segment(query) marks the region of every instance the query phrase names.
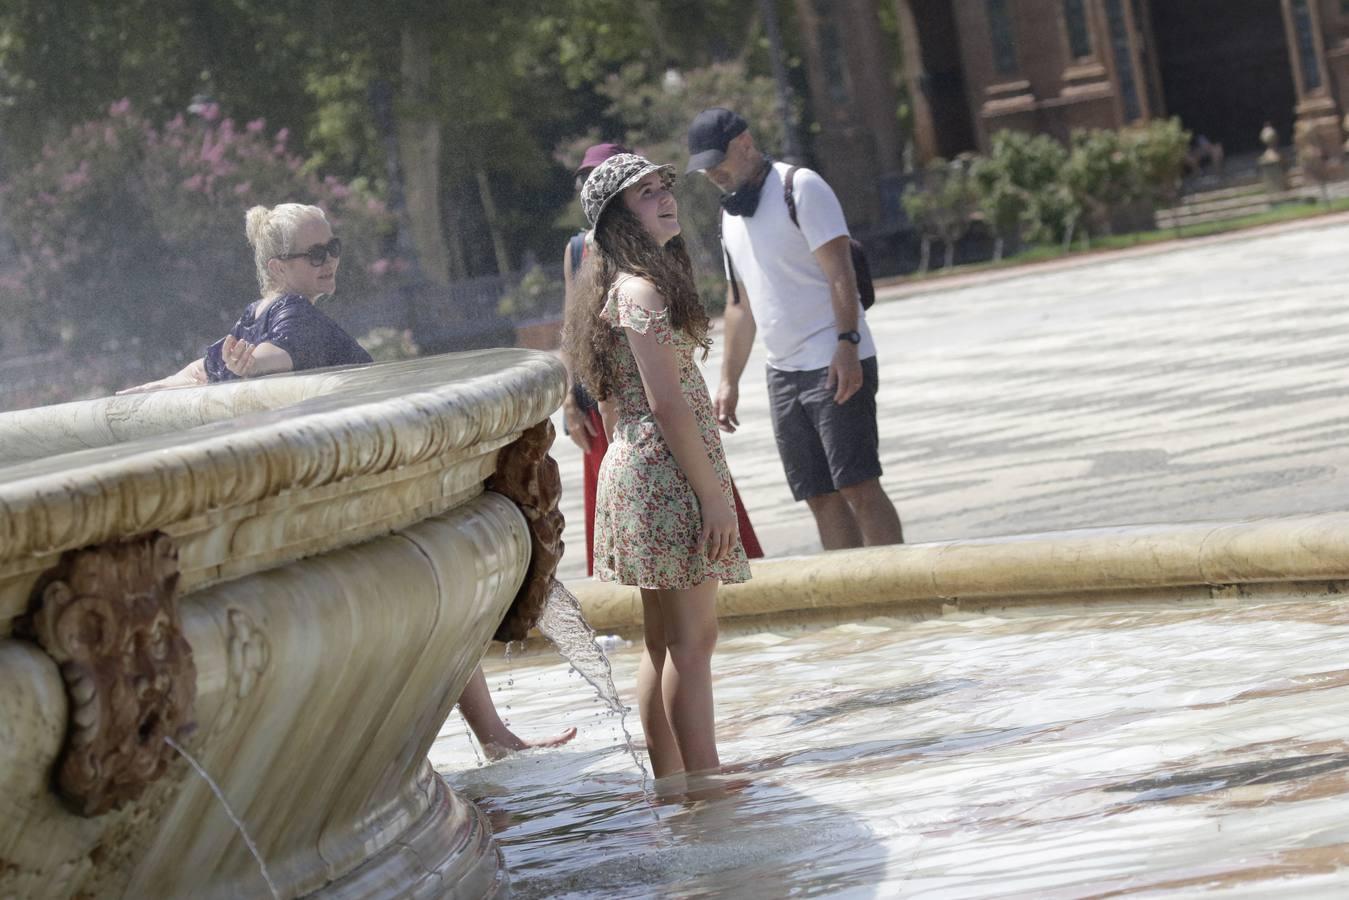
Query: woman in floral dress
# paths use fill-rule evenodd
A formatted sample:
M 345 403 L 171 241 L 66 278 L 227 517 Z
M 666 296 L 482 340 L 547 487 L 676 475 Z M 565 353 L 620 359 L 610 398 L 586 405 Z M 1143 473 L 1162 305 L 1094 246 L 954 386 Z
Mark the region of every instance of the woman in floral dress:
M 695 350 L 708 351 L 710 321 L 699 300 L 677 217 L 673 167 L 654 164 L 635 154 L 618 154 L 594 169 L 582 192 L 583 207 L 594 232 L 595 251 L 586 260 L 566 330 L 566 348 L 576 373 L 594 397 L 611 408 L 616 421 L 599 477 L 595 531 L 595 573 L 598 578 L 639 587 L 643 601 L 645 651 L 637 680 L 642 726 L 656 777 L 719 768 L 715 736 L 711 659 L 717 636 L 715 601 L 718 584 L 742 582 L 750 577 L 748 562 L 739 539 L 730 478 L 706 385 L 695 361 Z

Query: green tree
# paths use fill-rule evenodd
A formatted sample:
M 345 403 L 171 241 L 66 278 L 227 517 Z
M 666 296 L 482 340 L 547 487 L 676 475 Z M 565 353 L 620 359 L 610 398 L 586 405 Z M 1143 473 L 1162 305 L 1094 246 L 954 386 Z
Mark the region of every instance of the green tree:
M 1154 120 L 1143 126 L 1127 130 L 1125 134 L 1137 167 L 1142 192 L 1152 208 L 1174 202 L 1179 193 L 1186 155 L 1191 137 L 1190 132 L 1184 129 L 1179 119 L 1174 117 L 1166 120 Z
M 1121 131 L 1103 129 L 1074 131 L 1071 137 L 1069 155 L 1064 171 L 1064 182 L 1085 212 L 1087 223 L 1107 235 L 1113 233 L 1115 214 L 1127 205 L 1144 197 L 1144 189 L 1134 148 Z M 1089 243 L 1090 231 L 1090 226 L 1083 233 Z
M 971 177 L 978 196 L 979 209 L 995 237 L 994 260 L 1002 260 L 1006 240 L 1018 241 L 1031 203 L 1031 191 L 1015 182 L 1013 160 L 1007 150 L 1009 132 L 998 132 L 993 139 L 993 151 L 990 156 L 976 159 L 971 169 Z
M 924 170 L 920 185 L 911 185 L 902 198 L 905 210 L 919 225 L 925 244 L 929 244 L 929 236 L 937 238 L 946 250 L 942 265 L 948 269 L 955 264 L 955 247 L 970 228 L 979 200 L 978 191 L 970 174 L 975 159 L 968 154 L 963 154 L 949 162 L 941 158 L 932 159 Z M 924 246 L 921 270 L 927 270 L 928 249 Z
M 200 118 L 176 117 L 160 127 L 140 115 L 128 101 L 118 101 L 102 116 L 75 127 L 65 139 L 46 144 L 39 160 L 0 186 L 0 201 L 18 249 L 18 269 L 6 292 L 7 314 L 21 319 L 34 346 L 64 346 L 80 357 L 115 354 L 134 363 L 140 376 L 173 366 L 218 336 L 259 289 L 244 233 L 244 210 L 256 203 L 272 204 L 278 196 L 322 205 L 344 240 L 341 286 L 335 311 L 340 319 L 341 298 L 366 295 L 391 266 L 380 255 L 389 221 L 381 201 L 361 182 L 346 183 L 306 172 L 301 158 L 288 149 L 285 130 L 271 131 L 261 119 L 240 126 L 208 107 Z
M 0 6 L 0 125 L 5 163 L 14 168 L 30 161 L 45 142 L 60 137 L 74 125 L 96 116 L 111 102 L 127 96 L 152 119 L 162 121 L 184 111 L 194 94 L 204 93 L 248 118 L 263 117 L 295 127 L 305 124 L 296 113 L 306 107 L 306 60 L 318 51 L 286 15 L 303 11 L 298 3 L 267 4 L 257 0 L 63 0 L 58 4 L 41 0 L 8 0 Z M 311 7 L 304 18 L 315 18 Z
M 34 162 L 43 144 L 125 96 L 154 123 L 172 119 L 198 92 L 209 95 L 239 120 L 260 117 L 292 129 L 294 145 L 311 169 L 343 178 L 363 177 L 377 190 L 390 174 L 401 174 L 410 228 L 421 264 L 438 280 L 517 266 L 529 248 L 550 249 L 559 238 L 558 211 L 570 201 L 570 180 L 554 153 L 584 123 L 605 122 L 608 99 L 594 88 L 622 65 L 641 64 L 654 85 L 671 65 L 690 70 L 721 60 L 738 60 L 764 70 L 754 5 L 723 0 L 537 0 L 524 15 L 519 5 L 467 0 L 448 6 L 441 0 L 305 0 L 61 0 L 12 0 L 0 6 L 0 175 Z M 387 120 L 381 119 L 371 96 L 391 96 Z M 396 149 L 398 167 L 388 167 Z
M 925 168 L 921 182 L 908 188 L 902 200 L 905 210 L 918 227 L 924 243 L 920 271 L 926 271 L 931 239 L 940 239 L 944 246 L 944 267 L 949 268 L 954 264 L 955 246 L 968 231 L 980 198 L 971 172 L 974 161 L 972 156 L 962 155 L 948 162 L 940 158 L 932 159 Z
M 1011 210 L 1021 206 L 1020 229 L 1028 240 L 1046 242 L 1069 240 L 1080 214 L 1077 202 L 1062 182 L 1068 154 L 1063 145 L 1047 135 L 1008 130 L 993 134 L 990 157 L 976 165 L 975 181 L 981 185 L 985 215 L 991 215 L 994 228 L 1004 237 L 1018 231 L 1010 222 Z

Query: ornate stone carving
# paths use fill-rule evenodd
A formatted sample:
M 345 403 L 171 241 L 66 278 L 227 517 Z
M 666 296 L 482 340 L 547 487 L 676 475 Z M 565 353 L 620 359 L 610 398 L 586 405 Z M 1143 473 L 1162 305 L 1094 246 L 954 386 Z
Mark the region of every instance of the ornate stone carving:
M 191 717 L 196 688 L 196 674 L 190 647 L 182 635 L 177 606 L 178 561 L 176 547 L 168 536 L 157 534 L 142 539 L 67 552 L 38 584 L 24 629 L 60 666 L 69 699 L 69 728 L 56 775 L 57 791 L 74 811 L 85 816 L 98 816 L 140 796 L 145 787 L 163 775 L 174 754 L 165 737 L 181 738 L 194 727 Z
M 250 695 L 260 675 L 267 667 L 270 660 L 270 648 L 266 636 L 260 631 L 247 613 L 239 609 L 231 609 L 228 614 L 229 628 L 229 671 L 235 690 L 235 696 L 242 701 Z
M 561 481 L 557 463 L 547 453 L 554 440 L 554 430 L 550 420 L 545 419 L 524 432 L 515 442 L 500 451 L 495 474 L 487 481 L 487 488 L 503 495 L 518 505 L 527 520 L 531 535 L 531 558 L 525 579 L 510 609 L 494 636 L 497 641 L 522 640 L 541 614 L 564 548 L 561 537 L 564 519 L 557 507 L 561 491 Z
M 210 731 L 212 739 L 224 734 L 234 722 L 242 702 L 251 695 L 259 680 L 270 664 L 271 650 L 266 634 L 258 627 L 250 615 L 242 609 L 230 608 L 227 613 L 227 689 L 221 692 L 221 706 Z

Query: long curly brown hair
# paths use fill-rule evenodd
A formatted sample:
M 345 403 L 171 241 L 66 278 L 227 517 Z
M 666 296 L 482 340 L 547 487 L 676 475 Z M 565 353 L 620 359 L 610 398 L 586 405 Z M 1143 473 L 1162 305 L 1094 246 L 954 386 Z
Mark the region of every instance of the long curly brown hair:
M 704 359 L 710 347 L 710 320 L 697 292 L 690 258 L 681 235 L 671 239 L 661 248 L 619 197 L 614 199 L 603 212 L 595 229 L 594 246 L 582 266 L 577 281 L 578 288 L 564 327 L 563 347 L 575 376 L 596 400 L 608 400 L 614 389 L 615 349 L 620 332 L 600 316 L 610 289 L 620 275 L 626 273 L 647 278 L 663 294 L 672 328 L 686 332 L 703 350 Z

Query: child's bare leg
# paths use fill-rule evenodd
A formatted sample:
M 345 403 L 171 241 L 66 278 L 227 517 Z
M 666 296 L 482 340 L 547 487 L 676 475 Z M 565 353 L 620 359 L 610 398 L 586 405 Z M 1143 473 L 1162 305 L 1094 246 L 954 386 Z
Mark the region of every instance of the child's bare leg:
M 711 660 L 717 638 L 715 599 L 718 582 L 713 578 L 694 588 L 660 592 L 660 607 L 667 653 L 662 672 L 662 693 L 666 710 L 681 757 L 688 773 L 717 769 L 720 764 L 716 745 Z
M 642 589 L 641 593 L 643 600 L 645 648 L 639 668 L 637 685 L 639 713 L 654 776 L 660 778 L 680 772 L 684 767 L 665 708 L 662 692 L 662 673 L 667 659 L 662 616 L 658 597 L 661 592 Z
M 458 704 L 461 713 L 481 745 L 484 753 L 489 759 L 497 760 L 516 752 L 530 748 L 559 746 L 573 739 L 577 733 L 575 727 L 571 727 L 552 737 L 539 740 L 525 741 L 513 733 L 500 718 L 493 701 L 482 668 L 478 666 L 461 693 Z

